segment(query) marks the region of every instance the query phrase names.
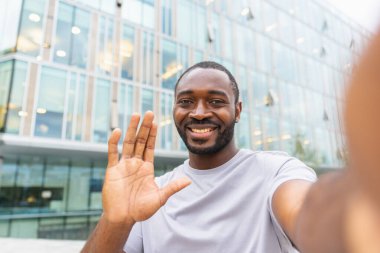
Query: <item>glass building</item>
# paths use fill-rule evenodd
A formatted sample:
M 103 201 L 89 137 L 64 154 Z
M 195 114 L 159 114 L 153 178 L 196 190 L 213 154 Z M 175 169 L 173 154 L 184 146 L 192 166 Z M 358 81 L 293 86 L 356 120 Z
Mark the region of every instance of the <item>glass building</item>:
M 156 0 L 0 0 L 0 117 L 0 237 L 84 239 L 95 225 L 101 213 L 101 190 L 106 164 L 107 139 L 113 127 L 125 128 L 132 113 L 154 110 L 159 128 L 155 166 L 158 176 L 180 163 L 187 157 L 186 149 L 176 132 L 172 119 L 173 89 L 177 78 L 190 65 L 203 60 L 214 60 L 228 67 L 236 77 L 240 86 L 243 112 L 236 130 L 236 141 L 240 147 L 258 150 L 284 150 L 320 171 L 343 168 L 345 158 L 344 141 L 340 109 L 344 101 L 345 82 L 358 55 L 367 42 L 369 33 L 320 0 L 235 0 Z

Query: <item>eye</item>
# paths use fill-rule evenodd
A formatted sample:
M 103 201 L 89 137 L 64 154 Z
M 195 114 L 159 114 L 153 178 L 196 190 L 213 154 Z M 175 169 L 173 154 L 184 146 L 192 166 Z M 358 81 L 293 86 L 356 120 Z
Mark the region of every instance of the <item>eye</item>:
M 212 105 L 216 105 L 215 106 L 226 104 L 225 103 L 223 100 L 219 99 L 213 99 L 208 102 Z
M 193 101 L 189 99 L 181 99 L 179 100 L 178 100 L 177 104 L 184 106 L 185 106 L 189 105 L 193 103 Z

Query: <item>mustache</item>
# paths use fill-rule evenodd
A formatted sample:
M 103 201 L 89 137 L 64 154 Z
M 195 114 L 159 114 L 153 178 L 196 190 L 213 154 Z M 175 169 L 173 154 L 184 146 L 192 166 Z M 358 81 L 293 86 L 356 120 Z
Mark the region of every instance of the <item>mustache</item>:
M 195 119 L 191 119 L 187 122 L 186 122 L 184 126 L 187 127 L 189 126 L 187 125 L 192 125 L 196 124 L 199 125 L 206 124 L 218 126 L 219 125 L 218 123 L 206 118 L 207 119 L 199 120 Z

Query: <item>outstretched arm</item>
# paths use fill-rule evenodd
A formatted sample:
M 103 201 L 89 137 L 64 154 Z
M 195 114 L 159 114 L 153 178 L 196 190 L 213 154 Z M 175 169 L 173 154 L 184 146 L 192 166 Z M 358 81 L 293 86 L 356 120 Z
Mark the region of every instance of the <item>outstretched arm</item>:
M 111 134 L 108 145 L 108 161 L 102 193 L 103 210 L 103 214 L 98 224 L 83 249 L 81 253 L 105 253 L 103 252 L 116 253 L 122 252 L 123 245 L 126 241 L 133 226 L 138 221 L 142 221 L 147 219 L 157 212 L 160 207 L 164 205 L 170 196 L 184 188 L 190 184 L 189 180 L 184 178 L 173 181 L 166 186 L 160 189 L 156 184 L 154 180 L 154 165 L 153 167 L 155 141 L 157 132 L 157 127 L 153 122 L 154 116 L 152 112 L 147 112 L 138 131 L 138 125 L 140 120 L 140 116 L 136 114 L 132 115 L 129 127 L 125 136 L 120 160 L 117 147 L 121 134 L 120 129 L 115 129 Z
M 380 252 L 380 164 L 380 66 L 380 30 L 373 39 L 354 71 L 348 93 L 345 115 L 348 146 L 350 153 L 350 168 L 340 172 L 327 174 L 321 177 L 315 184 L 311 185 L 305 182 L 295 181 L 286 182 L 277 189 L 272 200 L 273 210 L 279 222 L 288 236 L 302 253 L 337 253 L 341 252 L 358 253 L 370 253 Z

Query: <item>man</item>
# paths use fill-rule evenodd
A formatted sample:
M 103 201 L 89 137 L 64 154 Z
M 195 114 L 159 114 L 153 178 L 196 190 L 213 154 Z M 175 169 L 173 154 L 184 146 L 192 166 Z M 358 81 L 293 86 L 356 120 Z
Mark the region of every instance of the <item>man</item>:
M 357 180 L 354 173 L 348 172 L 332 174 L 313 184 L 316 175 L 301 162 L 280 152 L 255 152 L 237 149 L 234 143 L 234 124 L 239 121 L 242 105 L 238 98 L 238 88 L 232 75 L 221 65 L 211 62 L 202 62 L 188 69 L 176 83 L 173 117 L 178 131 L 189 151 L 189 160 L 169 173 L 155 180 L 153 167 L 154 147 L 157 130 L 152 111 L 146 113 L 138 131 L 139 115 L 133 115 L 124 140 L 120 160 L 117 147 L 121 134 L 119 129 L 114 130 L 109 140 L 109 161 L 103 188 L 103 215 L 82 252 L 149 252 L 295 252 L 295 247 L 304 252 L 368 252 L 368 243 L 360 230 L 362 214 L 369 214 L 364 217 L 371 232 L 377 232 L 376 227 L 370 222 L 377 221 L 376 207 L 379 189 L 375 182 L 369 187 L 363 187 L 369 179 Z M 363 70 L 368 61 L 379 66 L 380 34 L 371 49 L 377 55 L 368 60 L 370 53 L 361 64 Z M 371 162 L 365 164 L 371 167 L 363 174 L 378 176 Z M 373 253 L 380 249 L 372 244 Z M 360 76 L 354 83 L 363 81 Z M 374 71 L 373 78 L 380 78 Z M 363 159 L 359 156 L 354 164 Z

